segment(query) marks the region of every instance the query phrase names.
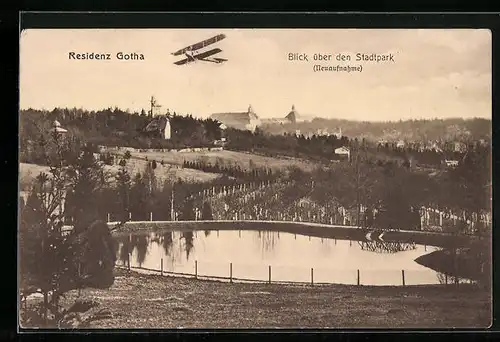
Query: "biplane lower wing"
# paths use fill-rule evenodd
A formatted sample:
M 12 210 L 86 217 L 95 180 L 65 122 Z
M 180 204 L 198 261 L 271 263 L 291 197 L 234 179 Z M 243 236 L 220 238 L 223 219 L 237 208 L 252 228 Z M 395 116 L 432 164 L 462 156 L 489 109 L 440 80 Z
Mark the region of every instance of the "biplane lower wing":
M 223 51 L 222 50 L 218 48 L 214 48 L 214 49 L 201 53 L 198 54 L 192 57 L 196 58 L 194 59 L 203 59 L 219 53 Z
M 175 62 L 174 63 L 174 64 L 179 65 L 183 65 L 189 62 L 189 59 L 188 58 Z
M 196 60 L 202 60 L 206 58 L 219 53 L 223 51 L 222 50 L 218 48 L 217 48 L 201 53 L 192 56 L 193 59 L 189 58 L 184 59 L 173 63 L 177 65 L 182 65 L 187 63 L 192 62 Z

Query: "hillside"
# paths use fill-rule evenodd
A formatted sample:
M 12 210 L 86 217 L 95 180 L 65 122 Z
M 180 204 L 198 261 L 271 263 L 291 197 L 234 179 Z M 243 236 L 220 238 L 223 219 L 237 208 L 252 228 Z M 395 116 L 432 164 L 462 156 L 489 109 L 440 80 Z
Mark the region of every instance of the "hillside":
M 156 160 L 158 163 L 162 161 L 165 163 L 176 165 L 182 165 L 184 161 L 192 162 L 196 161 L 206 163 L 217 164 L 221 166 L 238 167 L 244 170 L 250 170 L 254 168 L 269 168 L 275 170 L 285 169 L 289 167 L 298 167 L 305 171 L 310 171 L 317 167 L 317 164 L 302 160 L 297 158 L 275 157 L 269 157 L 258 154 L 223 150 L 221 151 L 211 151 L 207 152 L 203 151 L 197 152 L 159 152 L 151 151 L 139 152 L 135 151 L 131 153 L 133 157 L 148 159 L 149 161 Z M 121 154 L 112 150 L 108 150 L 115 154 Z
M 191 183 L 200 182 L 209 182 L 221 175 L 201 171 L 193 169 L 182 168 L 182 166 L 166 164 L 162 165 L 158 163 L 157 169 L 155 171 L 156 178 L 159 184 L 161 184 L 168 179 L 176 180 L 180 179 L 185 182 Z M 19 175 L 20 191 L 27 191 L 35 177 L 42 172 L 49 173 L 49 167 L 35 164 L 20 163 L 19 168 Z M 127 164 L 127 169 L 132 176 L 138 173 L 143 173 L 146 167 L 147 163 L 145 160 L 135 159 L 130 159 Z M 118 172 L 119 166 L 115 165 L 111 166 L 105 164 L 105 168 L 111 175 L 115 175 Z
M 487 150 L 491 137 L 491 121 L 484 119 L 453 119 L 415 120 L 392 122 L 361 122 L 345 120 L 316 118 L 311 121 L 283 124 L 277 123 L 265 124 L 254 132 L 230 128 L 222 130 L 219 122 L 208 119 L 204 120 L 173 113 L 170 117 L 171 125 L 171 138 L 167 139 L 145 132 L 145 127 L 151 126 L 155 120 L 143 115 L 135 114 L 115 108 L 92 112 L 81 109 L 56 109 L 50 111 L 29 109 L 21 111 L 20 122 L 20 161 L 28 163 L 43 164 L 44 142 L 48 140 L 53 120 L 57 120 L 69 131 L 68 135 L 79 140 L 109 147 L 124 146 L 140 149 L 162 149 L 168 151 L 190 147 L 210 147 L 223 136 L 226 138 L 225 149 L 233 151 L 258 154 L 272 158 L 327 162 L 337 159 L 335 149 L 344 146 L 355 148 L 361 146 L 367 149 L 375 159 L 412 160 L 413 164 L 440 166 L 445 159 L 461 160 L 465 151 L 477 146 Z M 156 160 L 181 164 L 184 156 L 167 155 L 161 156 L 150 156 Z M 201 155 L 190 155 L 186 160 L 193 161 L 202 157 Z M 243 157 L 243 165 L 238 161 L 239 166 L 248 166 L 249 159 Z M 325 131 L 329 133 L 342 133 L 341 137 L 334 134 L 324 135 Z
M 364 138 L 368 140 L 377 141 L 383 140 L 390 141 L 404 140 L 409 141 L 471 141 L 483 139 L 487 140 L 491 139 L 491 120 L 478 118 L 470 119 L 462 119 L 458 118 L 448 119 L 418 120 L 414 120 L 387 122 L 354 121 L 339 119 L 332 119 L 316 118 L 311 121 L 283 124 L 267 124 L 261 127 L 264 132 L 275 134 L 294 133 L 299 129 L 301 134 L 315 133 L 319 130 L 326 130 L 331 133 L 337 132 L 340 128 L 343 134 L 350 137 Z

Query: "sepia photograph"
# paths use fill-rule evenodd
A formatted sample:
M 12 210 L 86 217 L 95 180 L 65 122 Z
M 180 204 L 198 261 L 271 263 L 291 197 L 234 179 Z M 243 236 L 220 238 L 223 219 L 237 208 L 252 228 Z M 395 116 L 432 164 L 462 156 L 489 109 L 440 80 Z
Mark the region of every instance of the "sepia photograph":
M 492 34 L 487 29 L 179 29 L 28 29 L 20 31 L 19 92 L 18 327 L 23 331 L 42 329 L 169 329 L 398 328 L 441 329 L 489 328 L 492 322 Z

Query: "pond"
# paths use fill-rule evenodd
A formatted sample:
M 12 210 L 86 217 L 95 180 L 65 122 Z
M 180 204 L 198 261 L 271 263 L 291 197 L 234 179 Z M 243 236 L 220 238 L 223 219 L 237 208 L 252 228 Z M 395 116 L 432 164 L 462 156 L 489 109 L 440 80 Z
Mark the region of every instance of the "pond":
M 312 276 L 314 283 L 357 284 L 359 274 L 359 283 L 363 285 L 402 285 L 404 272 L 405 285 L 441 284 L 444 278 L 435 271 L 420 265 L 414 261 L 417 257 L 435 251 L 437 247 L 411 244 L 340 240 L 273 231 L 225 230 L 227 231 L 174 231 L 146 232 L 117 236 L 117 265 L 126 265 L 129 260 L 131 267 L 139 267 L 159 271 L 162 266 L 164 271 L 215 277 L 230 277 L 230 273 L 234 279 L 268 281 L 270 274 L 273 281 L 311 282 Z

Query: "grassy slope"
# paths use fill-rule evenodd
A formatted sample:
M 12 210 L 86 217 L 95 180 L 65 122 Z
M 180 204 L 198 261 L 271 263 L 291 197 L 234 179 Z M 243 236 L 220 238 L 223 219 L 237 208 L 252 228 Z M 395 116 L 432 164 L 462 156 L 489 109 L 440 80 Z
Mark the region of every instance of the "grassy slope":
M 289 166 L 296 166 L 306 170 L 312 170 L 315 165 L 313 163 L 291 158 L 275 158 L 262 156 L 255 154 L 231 151 L 223 150 L 225 151 L 197 152 L 131 152 L 134 157 L 144 158 L 147 157 L 149 161 L 156 160 L 158 165 L 156 173 L 158 181 L 162 182 L 166 177 L 180 178 L 184 181 L 191 182 L 205 182 L 215 179 L 218 175 L 213 173 L 209 173 L 198 170 L 190 169 L 177 168 L 185 160 L 189 161 L 204 160 L 213 164 L 217 161 L 230 165 L 238 165 L 244 169 L 249 169 L 251 159 L 256 167 L 267 167 L 275 169 L 283 169 Z M 20 185 L 22 190 L 27 190 L 32 180 L 41 172 L 48 172 L 48 167 L 32 164 L 20 163 Z M 128 161 L 129 172 L 134 175 L 138 172 L 143 172 L 147 161 L 133 158 Z M 162 160 L 166 163 L 175 165 L 170 165 L 160 166 Z M 116 166 L 106 168 L 109 170 L 117 170 Z
M 225 163 L 227 165 L 238 165 L 244 169 L 248 169 L 250 164 L 250 160 L 258 167 L 267 167 L 275 169 L 282 169 L 291 166 L 296 166 L 306 170 L 310 170 L 314 167 L 314 163 L 292 158 L 267 157 L 256 154 L 224 150 L 223 151 L 197 152 L 132 152 L 132 156 L 144 158 L 146 157 L 150 160 L 162 161 L 174 164 L 182 164 L 184 160 L 189 161 L 204 160 L 213 164 L 217 161 Z
M 490 324 L 491 312 L 491 299 L 488 293 L 479 291 L 467 285 L 459 288 L 437 286 L 415 287 L 381 287 L 336 285 L 321 287 L 257 284 L 233 284 L 133 273 L 127 276 L 126 271 L 118 270 L 114 285 L 108 290 L 83 290 L 82 297 L 96 299 L 101 303 L 100 307 L 111 310 L 114 318 L 95 322 L 93 328 L 242 328 L 287 327 L 331 327 L 335 328 L 352 327 L 398 328 L 453 327 L 486 327 Z M 66 300 L 73 300 L 77 294 L 73 290 Z
M 159 163 L 155 171 L 156 177 L 160 184 L 168 177 L 175 179 L 180 178 L 186 182 L 206 182 L 214 179 L 219 176 L 218 174 L 210 173 L 192 169 L 185 169 L 169 165 L 162 166 Z M 21 190 L 28 190 L 29 186 L 34 178 L 41 172 L 49 172 L 49 167 L 34 164 L 20 163 L 19 169 Z M 130 173 L 133 177 L 138 172 L 143 172 L 146 165 L 146 161 L 131 159 L 127 165 Z M 118 171 L 119 166 L 106 166 L 106 170 L 114 173 Z

